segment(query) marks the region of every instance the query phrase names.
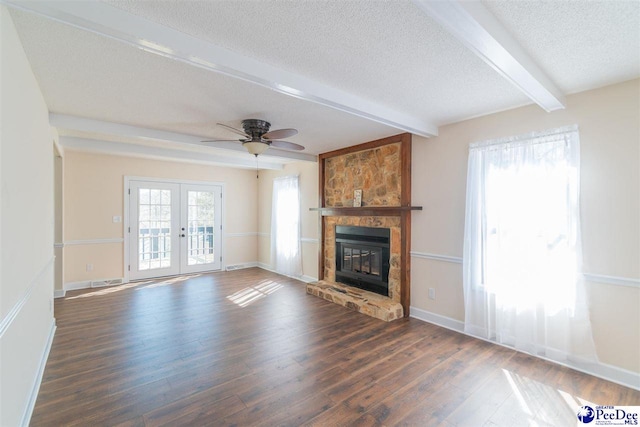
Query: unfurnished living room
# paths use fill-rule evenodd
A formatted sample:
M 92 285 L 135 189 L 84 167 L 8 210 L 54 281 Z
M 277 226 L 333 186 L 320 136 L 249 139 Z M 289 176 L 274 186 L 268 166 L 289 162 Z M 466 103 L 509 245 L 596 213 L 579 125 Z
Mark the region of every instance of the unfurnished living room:
M 0 0 L 0 194 L 0 426 L 564 426 L 637 425 L 640 415 L 640 1 L 490 0 L 87 0 L 65 1 Z

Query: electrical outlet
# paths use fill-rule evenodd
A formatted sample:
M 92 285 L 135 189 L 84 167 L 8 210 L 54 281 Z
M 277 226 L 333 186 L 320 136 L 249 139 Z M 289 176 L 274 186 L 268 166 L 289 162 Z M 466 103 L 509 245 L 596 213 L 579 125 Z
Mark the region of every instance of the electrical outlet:
M 120 216 L 113 216 L 112 219 L 113 223 L 120 223 L 122 221 L 122 217 Z
M 88 272 L 93 271 L 93 264 L 86 264 L 86 271 Z
M 435 288 L 429 288 L 428 291 L 428 298 L 434 300 L 436 299 L 436 295 Z

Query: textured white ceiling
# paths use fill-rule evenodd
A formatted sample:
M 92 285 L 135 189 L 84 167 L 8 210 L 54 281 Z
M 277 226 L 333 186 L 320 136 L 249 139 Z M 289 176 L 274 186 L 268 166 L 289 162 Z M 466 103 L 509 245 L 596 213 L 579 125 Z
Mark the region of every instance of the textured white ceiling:
M 108 0 L 110 5 L 282 70 L 286 70 L 437 125 L 532 103 L 528 98 L 408 0 L 388 1 L 362 0 L 266 1 L 152 1 Z M 301 132 L 288 140 L 307 146 L 306 152 L 315 154 L 399 133 L 397 129 L 330 108 L 285 95 L 260 86 L 140 50 L 129 45 L 26 12 L 12 9 L 11 14 L 51 112 L 210 138 L 234 139 L 234 135 L 215 127 L 216 121 L 240 128 L 240 120 L 252 117 L 270 120 L 273 129 L 295 127 Z M 573 2 L 555 1 L 482 1 L 536 63 L 565 94 L 639 77 L 640 73 L 640 3 L 636 1 Z M 121 143 L 136 143 L 134 135 Z M 94 139 L 109 139 L 102 135 L 95 134 Z
M 447 33 L 409 1 L 294 1 L 164 1 L 160 2 L 116 0 L 109 3 L 135 14 L 283 69 L 291 70 L 327 84 L 404 111 L 410 111 L 438 124 L 526 103 L 528 99 Z
M 304 145 L 307 152 L 315 154 L 399 132 L 395 129 L 312 103 L 281 95 L 271 90 L 136 49 L 120 42 L 21 11 L 13 11 L 12 16 L 20 32 L 21 39 L 51 112 L 200 136 L 208 138 L 235 139 L 235 135 L 215 125 L 218 121 L 241 129 L 241 120 L 249 117 L 269 120 L 273 129 L 294 127 L 299 130 L 299 134 L 287 140 Z
M 640 75 L 640 1 L 631 0 L 587 1 L 503 1 L 483 0 L 484 4 L 547 74 L 552 77 L 557 86 L 566 94 L 579 92 L 635 78 Z

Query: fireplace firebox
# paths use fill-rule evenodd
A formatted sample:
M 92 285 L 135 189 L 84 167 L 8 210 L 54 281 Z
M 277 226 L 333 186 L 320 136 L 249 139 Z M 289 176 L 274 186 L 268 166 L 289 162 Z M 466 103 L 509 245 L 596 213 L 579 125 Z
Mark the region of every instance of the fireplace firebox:
M 335 232 L 336 264 L 335 276 L 336 281 L 385 296 L 389 296 L 388 281 L 390 261 L 390 228 L 379 228 L 352 226 L 343 226 L 337 225 Z

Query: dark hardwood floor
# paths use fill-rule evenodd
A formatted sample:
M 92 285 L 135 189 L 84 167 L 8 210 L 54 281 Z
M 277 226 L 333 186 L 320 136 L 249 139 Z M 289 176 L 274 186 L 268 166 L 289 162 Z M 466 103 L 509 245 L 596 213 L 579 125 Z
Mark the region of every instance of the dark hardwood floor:
M 291 425 L 340 426 L 361 425 L 576 426 L 576 408 L 585 404 L 640 405 L 640 392 L 410 318 L 386 323 L 306 294 L 303 283 L 255 268 L 71 292 L 63 299 L 56 299 L 55 314 L 58 326 L 31 422 L 33 426 L 251 425 Z

